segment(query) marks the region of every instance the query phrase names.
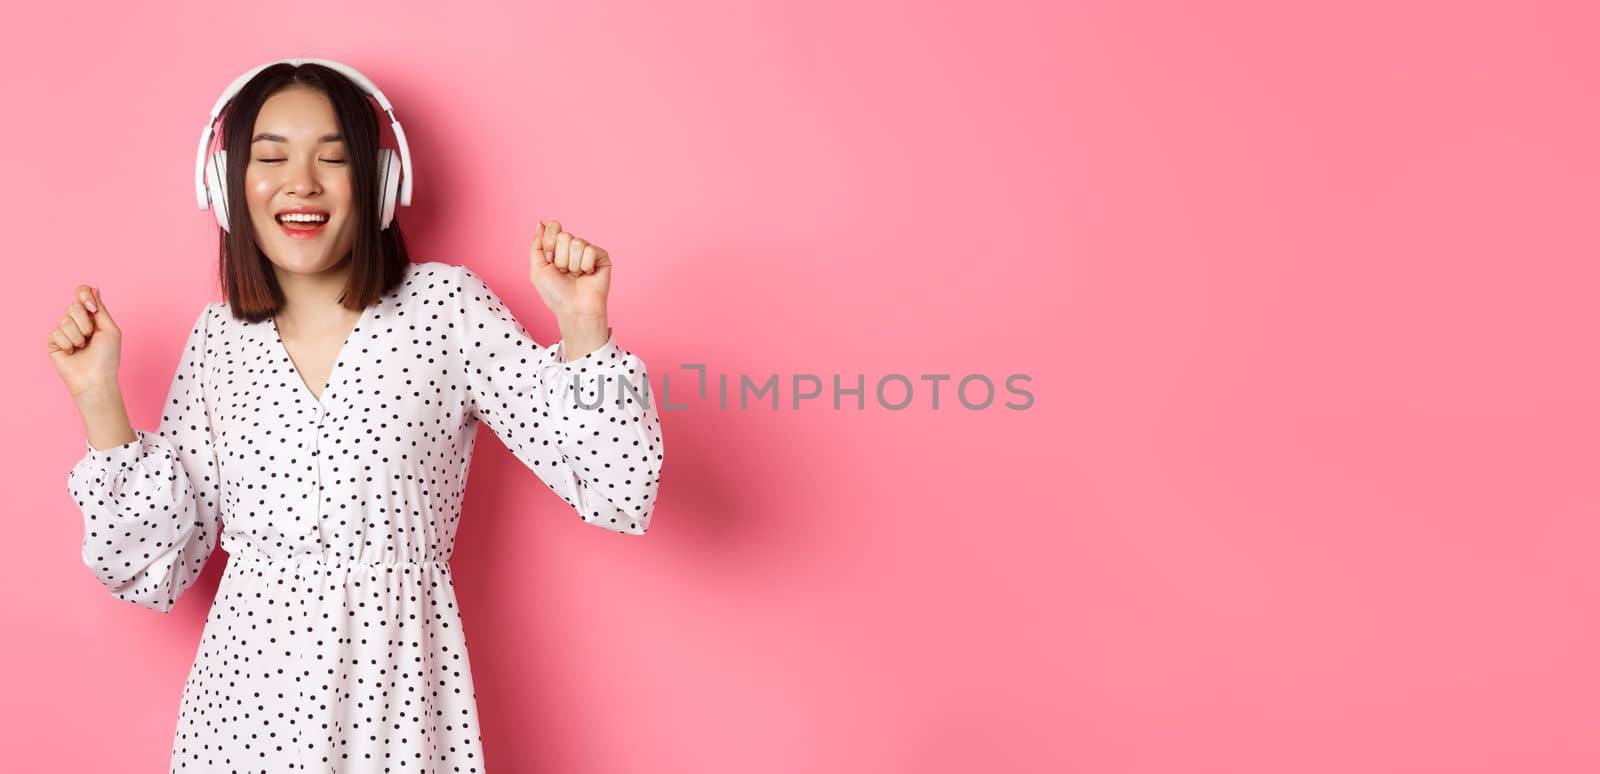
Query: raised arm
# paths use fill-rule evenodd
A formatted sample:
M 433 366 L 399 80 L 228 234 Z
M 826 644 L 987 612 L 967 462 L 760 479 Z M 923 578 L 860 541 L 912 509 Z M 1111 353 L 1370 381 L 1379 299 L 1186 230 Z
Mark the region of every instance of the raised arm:
M 68 489 L 84 516 L 83 561 L 117 599 L 168 613 L 182 593 L 198 577 L 220 534 L 220 481 L 205 385 L 205 365 L 210 346 L 209 332 L 214 306 L 208 304 L 194 324 L 167 395 L 157 432 L 136 431 L 134 441 L 98 450 L 86 441 L 86 453 L 68 473 Z
M 537 344 L 496 294 L 471 270 L 461 265 L 455 295 L 460 348 L 472 415 L 488 425 L 507 448 L 590 524 L 626 534 L 643 534 L 648 530 L 657 492 L 664 451 L 660 424 L 644 363 L 639 357 L 618 347 L 613 336 L 598 349 L 567 363 L 562 341 L 548 348 Z M 581 387 L 582 405 L 574 394 L 574 386 Z

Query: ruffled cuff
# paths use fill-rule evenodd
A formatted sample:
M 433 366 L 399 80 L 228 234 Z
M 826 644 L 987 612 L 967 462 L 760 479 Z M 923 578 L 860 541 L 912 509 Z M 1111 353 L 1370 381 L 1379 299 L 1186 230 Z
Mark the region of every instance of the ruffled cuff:
M 120 445 L 96 450 L 86 438 L 85 443 L 86 454 L 74 465 L 75 472 L 95 474 L 95 479 L 103 479 L 105 473 L 131 467 L 136 463 L 140 456 L 145 439 L 145 431 L 135 429 L 135 439 Z
M 571 363 L 566 362 L 566 351 L 564 339 L 558 342 L 555 346 L 548 349 L 545 365 L 552 365 L 565 366 L 570 370 L 574 367 L 583 367 L 592 365 L 602 361 L 614 359 L 619 355 L 612 327 L 607 327 L 608 338 L 602 346 Z
M 605 379 L 619 373 L 626 375 L 626 354 L 619 349 L 614 336 L 608 327 L 608 338 L 602 346 L 574 361 L 565 362 L 565 340 L 547 349 L 545 359 L 538 367 L 539 378 L 547 404 L 553 416 L 564 417 L 582 411 L 572 394 L 574 384 L 580 385 L 584 390 L 582 401 L 585 405 L 595 403 L 595 390 Z M 615 388 L 608 382 L 605 398 L 614 401 Z
M 631 410 L 643 410 L 629 391 L 628 383 L 642 396 L 646 394 L 649 385 L 633 383 L 635 379 L 642 379 L 642 365 L 636 356 L 620 349 L 609 327 L 608 339 L 601 347 L 572 362 L 565 362 L 565 340 L 547 350 L 546 359 L 539 367 L 539 378 L 550 420 L 556 432 L 557 445 L 567 456 L 577 452 L 576 442 L 591 434 L 593 429 L 629 415 Z M 581 390 L 581 395 L 575 395 L 575 386 Z

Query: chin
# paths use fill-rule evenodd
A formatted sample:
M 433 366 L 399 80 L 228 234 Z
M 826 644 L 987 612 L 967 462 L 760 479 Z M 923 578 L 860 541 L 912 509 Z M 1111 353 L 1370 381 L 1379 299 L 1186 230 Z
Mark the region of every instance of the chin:
M 270 262 L 280 270 L 297 274 L 318 274 L 337 267 L 343 263 L 343 259 L 330 257 L 307 250 L 297 249 L 296 245 L 287 248 L 277 246 L 272 250 L 262 249 Z

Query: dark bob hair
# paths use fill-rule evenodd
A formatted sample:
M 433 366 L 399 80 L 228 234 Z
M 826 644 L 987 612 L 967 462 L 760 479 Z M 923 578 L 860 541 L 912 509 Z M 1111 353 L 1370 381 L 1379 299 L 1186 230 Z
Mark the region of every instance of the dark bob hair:
M 345 143 L 353 191 L 354 236 L 349 257 L 353 267 L 339 303 L 349 310 L 363 310 L 399 283 L 410 259 L 400 227 L 398 211 L 387 229 L 381 228 L 381 192 L 378 177 L 379 125 L 377 111 L 366 92 L 341 73 L 316 63 L 280 63 L 267 67 L 247 82 L 221 113 L 223 146 L 228 152 L 227 176 L 229 230 L 219 229 L 219 278 L 234 318 L 255 322 L 267 319 L 280 310 L 285 300 L 270 262 L 259 247 L 244 189 L 245 172 L 251 157 L 251 135 L 261 107 L 270 96 L 293 85 L 316 88 L 329 98 Z

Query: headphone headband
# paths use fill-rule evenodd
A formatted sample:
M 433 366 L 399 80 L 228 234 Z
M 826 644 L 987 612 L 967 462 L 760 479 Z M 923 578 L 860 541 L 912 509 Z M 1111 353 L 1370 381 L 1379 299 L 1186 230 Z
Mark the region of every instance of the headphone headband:
M 307 63 L 322 65 L 343 74 L 375 99 L 388 116 L 399 147 L 402 164 L 399 204 L 407 207 L 411 204 L 412 181 L 412 167 L 408 144 L 401 123 L 395 118 L 391 103 L 372 81 L 352 67 L 332 60 L 315 58 L 295 57 L 271 61 L 256 67 L 236 78 L 221 95 L 211 110 L 209 119 L 201 135 L 196 163 L 195 182 L 198 206 L 202 210 L 209 209 L 210 203 L 204 177 L 207 150 L 214 133 L 216 121 L 225 106 L 249 80 L 261 71 L 275 64 L 286 63 L 297 66 Z

